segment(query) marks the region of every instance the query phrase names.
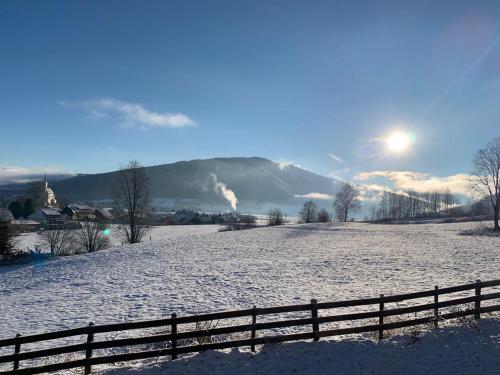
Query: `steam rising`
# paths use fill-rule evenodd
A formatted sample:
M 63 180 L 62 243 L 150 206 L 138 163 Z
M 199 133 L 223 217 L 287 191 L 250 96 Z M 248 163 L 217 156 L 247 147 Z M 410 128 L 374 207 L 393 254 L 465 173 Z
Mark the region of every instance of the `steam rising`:
M 238 200 L 235 194 L 232 190 L 227 187 L 227 185 L 221 182 L 218 182 L 217 176 L 213 173 L 210 173 L 210 177 L 213 181 L 214 187 L 214 191 L 218 194 L 222 195 L 230 204 L 232 208 L 236 211 Z

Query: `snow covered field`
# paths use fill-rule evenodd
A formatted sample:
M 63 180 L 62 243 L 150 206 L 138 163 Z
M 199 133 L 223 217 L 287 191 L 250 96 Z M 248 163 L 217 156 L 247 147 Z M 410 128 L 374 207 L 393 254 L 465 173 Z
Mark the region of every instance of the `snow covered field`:
M 193 235 L 199 235 L 218 232 L 220 225 L 184 225 L 182 226 L 157 226 L 152 228 L 144 238 L 144 242 L 171 239 L 175 239 L 181 237 Z M 17 248 L 24 249 L 28 248 L 34 250 L 35 244 L 40 246 L 44 251 L 49 252 L 50 251 L 44 241 L 43 237 L 36 232 L 26 232 L 28 233 L 23 233 L 15 238 L 14 242 Z M 112 225 L 110 228 L 110 239 L 112 246 L 117 246 L 122 245 L 123 239 L 116 225 Z
M 262 306 L 307 303 L 312 297 L 322 301 L 359 298 L 430 289 L 435 285 L 448 286 L 470 282 L 480 278 L 484 280 L 500 278 L 500 237 L 476 235 L 459 235 L 463 231 L 478 228 L 478 223 L 399 225 L 374 225 L 358 223 L 295 225 L 216 233 L 217 228 L 206 226 L 182 226 L 162 227 L 143 244 L 120 246 L 95 253 L 62 258 L 38 264 L 0 267 L 0 338 L 12 337 L 18 332 L 29 334 L 82 326 L 93 320 L 96 324 L 158 318 L 176 312 L 180 315 Z

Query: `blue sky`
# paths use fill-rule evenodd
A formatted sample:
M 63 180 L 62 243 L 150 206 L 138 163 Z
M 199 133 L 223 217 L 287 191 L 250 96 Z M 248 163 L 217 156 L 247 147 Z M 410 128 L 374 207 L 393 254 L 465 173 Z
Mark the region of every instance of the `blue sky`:
M 474 152 L 498 134 L 500 114 L 500 2 L 477 1 L 232 1 L 0 1 L 0 130 L 2 135 L 0 169 L 20 172 L 44 170 L 93 173 L 116 169 L 120 163 L 136 159 L 147 165 L 218 156 L 259 156 L 299 165 L 314 172 L 354 180 L 402 185 L 403 171 L 419 181 L 447 183 L 467 172 Z M 387 153 L 381 141 L 396 129 L 415 134 L 415 142 L 403 153 Z

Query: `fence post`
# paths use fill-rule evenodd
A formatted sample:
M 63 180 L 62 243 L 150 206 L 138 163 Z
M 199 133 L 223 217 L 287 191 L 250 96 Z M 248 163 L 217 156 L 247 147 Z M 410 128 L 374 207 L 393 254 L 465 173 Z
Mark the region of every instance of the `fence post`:
M 172 346 L 171 344 L 172 352 L 172 357 L 171 355 L 172 360 L 178 359 L 177 358 L 177 351 L 176 353 L 177 345 L 177 324 L 175 320 L 176 320 L 177 314 L 172 312 L 171 317 L 172 321 L 171 325 L 171 329 L 172 341 L 171 339 Z
M 480 319 L 481 298 L 481 280 L 476 280 L 475 295 L 475 307 L 474 318 L 476 319 Z
M 383 339 L 383 332 L 384 316 L 383 314 L 384 310 L 384 294 L 380 294 L 379 313 L 379 330 L 378 339 L 381 340 Z
M 254 304 L 252 311 L 252 323 L 251 336 L 252 342 L 251 347 L 251 351 L 254 352 L 256 351 L 255 347 L 256 329 L 255 327 L 257 318 L 257 310 L 255 305 Z
M 90 322 L 88 326 L 87 343 L 88 344 L 92 343 L 94 340 L 94 332 L 93 328 L 94 324 L 93 322 Z M 92 370 L 92 366 L 88 363 L 85 367 L 84 374 L 87 375 L 91 374 Z M 87 345 L 86 354 L 86 359 L 90 359 L 92 356 L 92 348 L 88 346 Z
M 437 285 L 435 285 L 434 290 L 434 302 L 435 306 L 434 309 L 434 324 L 435 328 L 438 328 L 439 314 L 438 308 L 439 292 L 438 294 L 439 289 Z
M 313 321 L 312 325 L 314 336 L 314 341 L 319 341 L 319 334 L 318 336 L 319 330 L 319 324 L 317 320 L 318 318 L 317 299 L 311 299 L 311 313 Z
M 19 340 L 16 340 L 14 352 L 15 354 L 19 354 L 20 352 L 21 346 L 21 342 L 20 344 Z M 19 360 L 17 359 L 15 359 L 13 365 L 13 369 L 15 370 L 19 369 Z M 21 334 L 19 333 L 17 334 L 16 335 L 16 339 L 20 338 L 21 336 Z

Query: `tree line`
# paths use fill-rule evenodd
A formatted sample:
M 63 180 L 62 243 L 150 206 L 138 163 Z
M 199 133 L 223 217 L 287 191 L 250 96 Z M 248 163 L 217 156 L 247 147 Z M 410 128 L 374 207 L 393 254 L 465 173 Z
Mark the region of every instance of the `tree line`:
M 393 220 L 405 218 L 431 217 L 442 216 L 455 216 L 460 212 L 459 207 L 459 200 L 448 188 L 440 190 L 435 190 L 420 192 L 413 189 L 408 190 L 398 193 L 384 191 L 377 207 L 375 205 L 371 210 L 371 220 L 380 220 L 389 219 Z

